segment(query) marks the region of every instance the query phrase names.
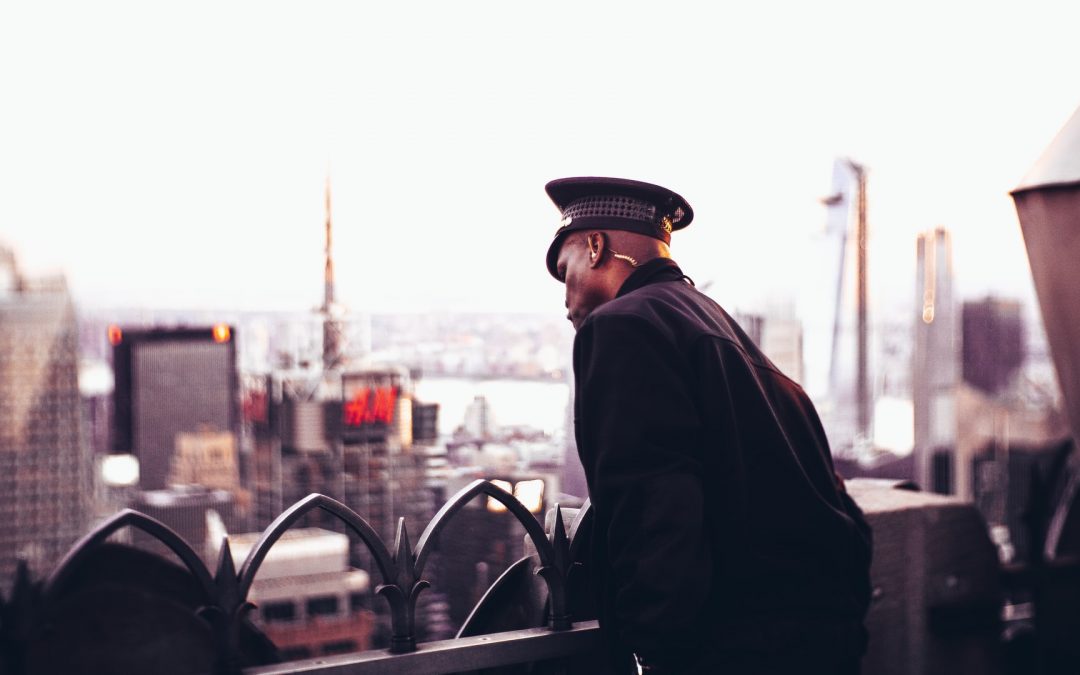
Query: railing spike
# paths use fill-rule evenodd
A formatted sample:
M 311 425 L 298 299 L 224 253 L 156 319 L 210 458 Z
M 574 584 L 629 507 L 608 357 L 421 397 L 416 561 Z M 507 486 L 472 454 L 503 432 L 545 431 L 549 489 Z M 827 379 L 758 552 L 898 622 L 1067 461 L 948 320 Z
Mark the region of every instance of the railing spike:
M 397 525 L 395 543 L 395 561 L 398 567 L 399 573 L 407 567 L 411 573 L 414 561 L 410 542 L 407 530 L 406 522 L 404 517 L 399 517 Z
M 225 577 L 232 577 L 235 581 L 236 575 L 235 566 L 228 537 L 222 537 L 222 542 L 219 551 L 219 556 L 215 579 L 219 580 Z
M 244 599 L 240 597 L 239 581 L 228 537 L 224 537 L 220 549 L 215 581 L 219 594 L 219 602 L 223 610 L 227 612 L 237 609 Z
M 568 549 L 569 543 L 562 514 L 561 505 L 555 504 L 555 513 L 551 539 L 557 555 L 564 549 Z
M 26 558 L 20 557 L 17 561 L 16 571 L 9 604 L 13 605 L 33 595 L 33 584 L 30 578 L 29 568 Z

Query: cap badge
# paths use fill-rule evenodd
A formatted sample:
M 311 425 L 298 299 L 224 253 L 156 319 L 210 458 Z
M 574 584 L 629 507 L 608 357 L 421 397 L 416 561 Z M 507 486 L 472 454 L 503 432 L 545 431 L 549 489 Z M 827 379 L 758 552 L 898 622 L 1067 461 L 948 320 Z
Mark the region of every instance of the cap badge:
M 664 216 L 661 220 L 660 228 L 667 234 L 671 234 L 673 225 L 672 220 L 669 216 Z
M 566 228 L 572 223 L 573 219 L 570 215 L 565 217 L 560 220 L 560 229 Z

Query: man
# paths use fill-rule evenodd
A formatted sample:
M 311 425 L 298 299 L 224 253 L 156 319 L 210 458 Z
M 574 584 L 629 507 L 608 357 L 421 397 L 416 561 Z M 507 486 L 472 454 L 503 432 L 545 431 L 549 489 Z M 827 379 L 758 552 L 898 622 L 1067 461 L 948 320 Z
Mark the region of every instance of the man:
M 603 636 L 611 654 L 613 672 L 630 672 L 632 653 L 645 671 L 659 673 L 857 673 L 866 642 L 862 623 L 869 601 L 870 532 L 859 510 L 835 476 L 827 441 L 814 407 L 799 386 L 777 370 L 721 307 L 696 289 L 670 257 L 670 233 L 688 226 L 694 216 L 689 204 L 676 193 L 649 183 L 610 178 L 567 178 L 550 182 L 545 189 L 564 217 L 547 254 L 547 270 L 566 286 L 568 317 L 576 329 L 573 360 L 576 380 L 575 433 L 596 518 L 591 557 Z M 755 255 L 749 251 L 732 251 L 727 256 Z

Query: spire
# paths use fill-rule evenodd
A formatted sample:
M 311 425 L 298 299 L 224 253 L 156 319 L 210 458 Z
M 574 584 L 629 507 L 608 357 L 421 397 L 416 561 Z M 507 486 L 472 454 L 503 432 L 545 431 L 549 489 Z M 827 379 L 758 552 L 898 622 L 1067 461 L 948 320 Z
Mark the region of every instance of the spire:
M 334 302 L 334 281 L 332 251 L 332 220 L 331 197 L 331 183 L 329 173 L 326 178 L 325 193 L 325 210 L 326 214 L 325 227 L 325 262 L 324 285 L 324 303 L 323 308 L 326 312 Z
M 331 187 L 330 176 L 328 171 L 325 189 L 325 206 L 326 212 L 325 231 L 324 301 L 321 310 L 323 321 L 323 370 L 330 370 L 340 365 L 341 357 L 341 340 L 342 334 L 341 327 L 338 322 L 337 309 L 334 298 L 334 282 L 332 248 L 332 228 Z

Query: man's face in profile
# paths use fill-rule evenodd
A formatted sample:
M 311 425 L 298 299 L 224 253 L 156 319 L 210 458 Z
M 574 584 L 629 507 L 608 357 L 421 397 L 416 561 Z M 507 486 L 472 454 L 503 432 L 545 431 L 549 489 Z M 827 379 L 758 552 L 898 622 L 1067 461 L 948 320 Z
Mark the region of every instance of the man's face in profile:
M 565 285 L 565 305 L 568 311 L 567 317 L 577 331 L 588 315 L 599 306 L 608 300 L 601 283 L 602 277 L 600 266 L 595 263 L 588 246 L 585 234 L 576 233 L 567 237 L 562 244 L 557 263 L 557 273 L 560 279 Z

